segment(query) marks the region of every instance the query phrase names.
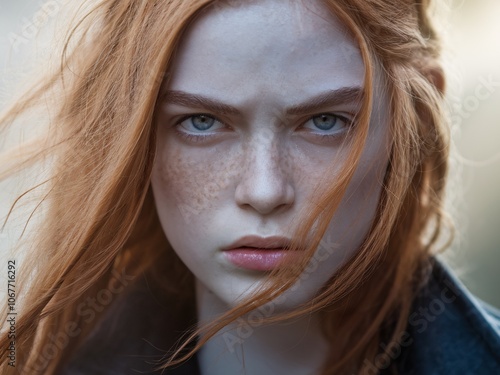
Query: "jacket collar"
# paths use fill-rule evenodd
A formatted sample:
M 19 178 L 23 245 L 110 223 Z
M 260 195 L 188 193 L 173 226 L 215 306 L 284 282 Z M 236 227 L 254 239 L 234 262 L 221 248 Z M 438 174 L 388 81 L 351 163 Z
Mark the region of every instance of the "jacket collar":
M 398 363 L 402 374 L 423 374 L 427 375 L 456 374 L 500 374 L 500 312 L 477 299 L 469 292 L 448 267 L 438 260 L 434 259 L 431 277 L 414 302 L 413 308 L 408 320 L 407 328 L 404 333 L 405 341 L 400 345 L 401 353 L 395 359 Z

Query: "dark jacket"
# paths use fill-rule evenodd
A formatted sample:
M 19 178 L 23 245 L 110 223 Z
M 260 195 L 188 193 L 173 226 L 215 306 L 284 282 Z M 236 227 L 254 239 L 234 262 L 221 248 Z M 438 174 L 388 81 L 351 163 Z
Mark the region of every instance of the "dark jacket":
M 401 375 L 500 375 L 500 312 L 473 297 L 447 267 L 435 260 L 431 277 L 416 299 L 409 317 L 406 331 L 402 333 L 401 340 L 390 345 L 387 354 L 379 355 L 373 363 L 365 362 L 374 374 L 384 374 L 391 361 L 396 362 Z M 164 338 L 169 329 L 175 329 L 167 307 L 160 303 L 148 293 L 133 293 L 121 302 L 127 306 L 118 316 L 111 314 L 105 318 L 60 374 L 65 375 L 117 375 L 140 374 L 161 374 L 161 371 L 153 372 L 154 367 L 166 352 L 162 350 L 170 347 Z M 179 366 L 163 372 L 164 375 L 195 375 L 200 374 L 196 356 Z

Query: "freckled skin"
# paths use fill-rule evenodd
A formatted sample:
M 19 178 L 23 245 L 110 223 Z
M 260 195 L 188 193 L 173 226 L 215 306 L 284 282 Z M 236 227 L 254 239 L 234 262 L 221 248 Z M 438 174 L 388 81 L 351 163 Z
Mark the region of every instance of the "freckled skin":
M 300 220 L 299 213 L 311 204 L 316 186 L 321 195 L 335 180 L 349 149 L 342 147 L 343 137 L 325 142 L 312 135 L 319 132 L 310 121 L 311 116 L 326 113 L 347 113 L 354 107 L 347 105 L 329 107 L 301 118 L 285 116 L 286 109 L 302 103 L 323 92 L 344 87 L 363 86 L 364 68 L 358 48 L 337 20 L 319 16 L 327 13 L 317 2 L 311 2 L 306 9 L 297 1 L 285 1 L 252 1 L 243 6 L 219 7 L 204 14 L 188 28 L 172 67 L 172 78 L 165 90 L 174 90 L 207 97 L 237 108 L 240 115 L 214 113 L 204 108 L 190 108 L 158 102 L 157 115 L 158 137 L 157 154 L 152 177 L 152 187 L 161 224 L 173 248 L 199 281 L 199 287 L 213 292 L 214 297 L 231 306 L 256 287 L 265 275 L 239 269 L 228 263 L 221 249 L 245 235 L 291 237 Z M 339 249 L 320 265 L 314 273 L 279 307 L 286 310 L 310 299 L 345 261 L 356 252 L 372 224 L 381 190 L 381 184 L 388 163 L 389 129 L 386 112 L 387 99 L 377 92 L 367 142 L 359 166 L 338 210 L 330 224 L 325 237 L 339 245 Z M 217 118 L 220 124 L 202 134 L 217 135 L 209 141 L 193 142 L 185 139 L 173 130 L 188 131 L 177 124 L 178 117 L 206 113 Z M 375 86 L 382 84 L 381 74 L 377 72 Z M 347 56 L 339 46 L 349 46 Z
M 173 198 L 175 205 L 183 207 L 189 206 L 189 212 L 200 212 L 212 210 L 217 203 L 217 197 L 220 191 L 225 190 L 238 179 L 241 156 L 221 153 L 214 153 L 214 157 L 210 163 L 210 168 L 208 168 L 203 156 L 198 157 L 196 153 L 190 154 L 186 154 L 180 151 L 175 145 L 171 147 L 166 146 L 163 153 L 160 153 L 161 163 L 157 163 L 159 183 L 162 187 L 162 193 Z

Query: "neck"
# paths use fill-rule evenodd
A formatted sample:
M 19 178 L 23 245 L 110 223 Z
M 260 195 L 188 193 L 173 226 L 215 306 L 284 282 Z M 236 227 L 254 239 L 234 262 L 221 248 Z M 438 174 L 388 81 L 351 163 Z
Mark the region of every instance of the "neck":
M 255 375 L 294 374 L 318 374 L 329 353 L 329 345 L 321 333 L 318 314 L 308 314 L 304 317 L 296 318 L 291 321 L 263 325 L 261 321 L 262 315 L 255 311 L 239 319 L 229 326 L 220 331 L 201 348 L 198 358 L 202 375 L 239 374 Z M 198 322 L 209 322 L 226 311 L 230 308 L 202 284 L 198 282 L 196 286 L 198 318 Z

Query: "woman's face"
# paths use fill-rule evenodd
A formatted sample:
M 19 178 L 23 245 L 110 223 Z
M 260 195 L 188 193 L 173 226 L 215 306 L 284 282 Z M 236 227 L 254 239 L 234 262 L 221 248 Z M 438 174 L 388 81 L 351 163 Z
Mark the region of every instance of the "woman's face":
M 300 222 L 300 212 L 334 183 L 349 150 L 342 146 L 354 115 L 359 109 L 359 92 L 363 90 L 364 68 L 358 47 L 339 21 L 318 2 L 285 1 L 253 1 L 213 8 L 206 12 L 192 24 L 182 40 L 171 69 L 172 77 L 157 107 L 158 149 L 152 177 L 152 187 L 161 224 L 172 247 L 202 285 L 230 307 L 264 281 L 267 272 L 278 264 L 283 253 L 278 250 L 257 250 L 248 246 L 263 247 L 267 244 L 246 241 L 232 246 L 241 237 L 252 235 L 265 238 L 275 236 L 290 238 Z M 388 161 L 389 129 L 386 113 L 387 104 L 377 75 L 375 83 L 374 107 L 366 145 L 354 176 L 318 250 L 314 265 L 305 271 L 299 286 L 288 291 L 282 306 L 285 310 L 310 299 L 345 261 L 356 252 L 368 232 L 374 218 Z M 241 245 L 248 248 L 226 251 Z M 271 242 L 268 247 L 284 245 Z

